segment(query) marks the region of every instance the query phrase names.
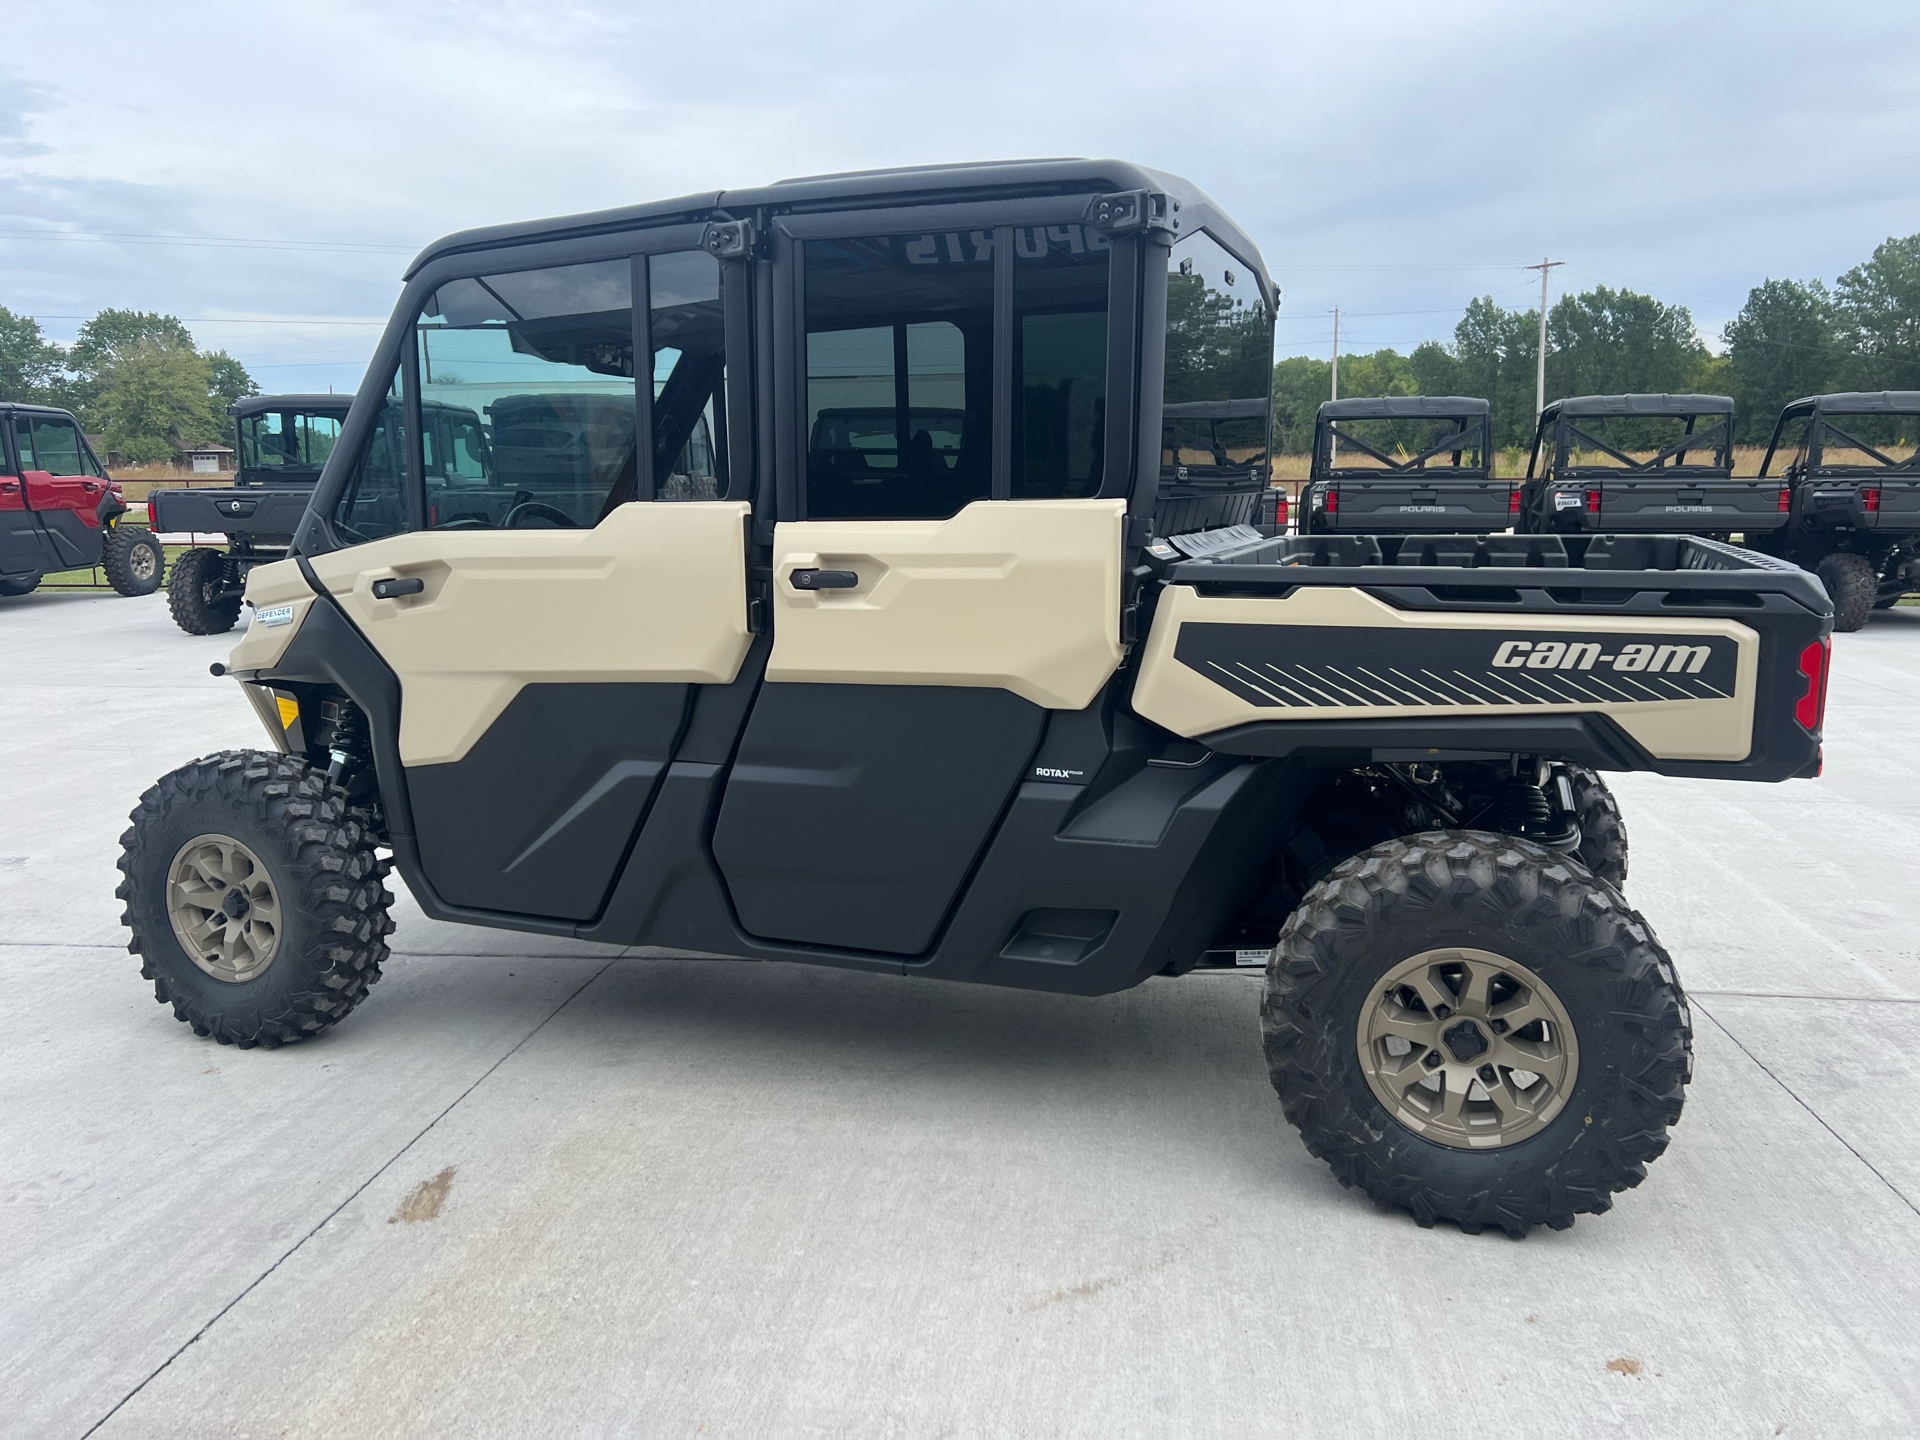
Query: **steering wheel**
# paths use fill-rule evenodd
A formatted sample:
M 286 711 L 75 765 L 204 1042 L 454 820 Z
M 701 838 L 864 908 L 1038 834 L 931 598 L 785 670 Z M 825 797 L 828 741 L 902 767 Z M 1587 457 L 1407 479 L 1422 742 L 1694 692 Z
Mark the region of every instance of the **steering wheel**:
M 441 530 L 479 528 L 493 528 L 490 521 L 483 515 L 463 514 L 441 523 L 436 528 Z
M 544 515 L 566 528 L 577 528 L 577 523 L 571 515 L 550 504 L 531 500 L 514 505 L 501 522 L 501 528 L 519 528 L 519 518 L 524 515 Z

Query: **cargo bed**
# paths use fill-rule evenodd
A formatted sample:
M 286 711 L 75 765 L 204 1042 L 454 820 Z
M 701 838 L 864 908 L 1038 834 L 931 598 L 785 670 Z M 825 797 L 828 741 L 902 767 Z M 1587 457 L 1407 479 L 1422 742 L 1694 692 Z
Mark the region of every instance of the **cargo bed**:
M 1133 704 L 1147 718 L 1220 752 L 1256 755 L 1321 754 L 1339 763 L 1433 760 L 1537 752 L 1605 769 L 1772 781 L 1817 773 L 1830 604 L 1817 579 L 1789 563 L 1719 542 L 1686 536 L 1266 536 L 1242 527 L 1213 537 L 1203 556 L 1157 547 L 1157 594 Z

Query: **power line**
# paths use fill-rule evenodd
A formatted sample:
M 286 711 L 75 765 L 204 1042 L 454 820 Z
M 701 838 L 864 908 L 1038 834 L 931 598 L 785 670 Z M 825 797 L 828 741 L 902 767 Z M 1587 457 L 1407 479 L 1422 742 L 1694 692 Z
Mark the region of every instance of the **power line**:
M 88 232 L 34 229 L 30 230 L 0 230 L 0 239 L 11 240 L 124 242 L 140 244 L 208 247 L 213 248 L 256 248 L 374 254 L 412 254 L 418 248 L 357 242 L 306 241 L 247 237 L 192 236 L 134 232 Z

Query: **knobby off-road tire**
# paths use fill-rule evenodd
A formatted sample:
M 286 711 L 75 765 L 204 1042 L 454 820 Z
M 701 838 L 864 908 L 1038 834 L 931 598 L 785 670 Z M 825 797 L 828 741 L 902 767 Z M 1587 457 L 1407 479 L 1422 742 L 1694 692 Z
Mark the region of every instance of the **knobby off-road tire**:
M 33 592 L 39 585 L 43 577 L 42 573 L 36 572 L 31 574 L 8 577 L 0 577 L 0 596 L 23 596 Z
M 342 790 L 301 760 L 265 752 L 229 751 L 202 758 L 163 777 L 142 796 L 121 843 L 123 921 L 157 998 L 200 1035 L 242 1047 L 276 1046 L 317 1033 L 345 1017 L 380 977 L 391 926 L 385 864 Z M 189 955 L 181 937 L 224 890 L 223 920 Z M 266 937 L 251 933 L 251 950 L 234 936 L 262 914 L 272 916 Z
M 1619 889 L 1624 889 L 1629 867 L 1629 846 L 1626 828 L 1617 801 L 1600 775 L 1584 767 L 1568 764 L 1566 768 L 1573 793 L 1575 814 L 1581 829 L 1581 839 L 1576 852 L 1582 863 L 1595 875 Z
M 204 635 L 225 633 L 235 626 L 242 607 L 242 599 L 238 594 L 218 598 L 215 593 L 224 586 L 225 555 L 216 550 L 196 547 L 175 560 L 168 583 L 168 605 L 176 625 L 186 633 Z
M 1874 606 L 1878 591 L 1878 575 L 1866 557 L 1848 552 L 1836 552 L 1823 557 L 1818 563 L 1816 572 L 1834 605 L 1833 629 L 1837 632 L 1856 632 L 1864 626 Z
M 164 569 L 164 555 L 159 542 L 151 531 L 140 527 L 118 526 L 108 531 L 103 540 L 102 569 L 110 585 L 122 596 L 137 597 L 154 593 L 161 585 Z
M 1345 861 L 1308 892 L 1283 929 L 1269 969 L 1262 1021 L 1271 1076 L 1287 1116 L 1342 1183 L 1409 1212 L 1423 1226 L 1450 1219 L 1470 1234 L 1492 1225 L 1518 1239 L 1537 1223 L 1566 1229 L 1577 1214 L 1605 1212 L 1614 1193 L 1641 1183 L 1647 1163 L 1664 1152 L 1691 1073 L 1691 1018 L 1670 961 L 1642 918 L 1577 864 L 1526 840 L 1484 832 L 1441 830 L 1386 842 Z M 1362 1059 L 1385 1054 L 1390 1038 L 1365 1048 L 1366 1028 L 1411 992 L 1385 984 L 1437 952 L 1442 959 L 1415 978 L 1434 1002 L 1458 1008 L 1431 1021 L 1459 1039 L 1461 1020 L 1489 1012 L 1470 995 L 1445 993 L 1447 954 L 1496 961 L 1492 1013 L 1515 1017 L 1509 1032 L 1483 1031 L 1487 1060 L 1513 1059 L 1513 1041 L 1552 1032 L 1517 1021 L 1527 1011 L 1560 1016 L 1563 1084 L 1532 1111 L 1520 1110 L 1510 1140 L 1495 1127 L 1474 1140 L 1429 1138 L 1435 1128 L 1388 1111 Z M 1413 1068 L 1459 1073 L 1453 1057 L 1415 1051 Z M 1518 1083 L 1545 1083 L 1495 1069 L 1506 1101 Z M 1501 966 L 1531 987 L 1525 993 L 1500 990 Z M 1406 1090 L 1417 1108 L 1433 1097 Z M 1489 1096 L 1474 1104 L 1501 1114 Z

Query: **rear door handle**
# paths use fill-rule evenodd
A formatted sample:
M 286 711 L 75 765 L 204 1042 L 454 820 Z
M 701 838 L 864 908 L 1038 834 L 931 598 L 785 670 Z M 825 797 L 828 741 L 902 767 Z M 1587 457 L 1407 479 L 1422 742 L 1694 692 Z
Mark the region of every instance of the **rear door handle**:
M 855 588 L 859 582 L 858 573 L 852 571 L 805 568 L 791 571 L 789 579 L 794 590 L 811 591 Z
M 416 577 L 388 578 L 375 581 L 371 587 L 373 598 L 384 600 L 422 593 L 425 587 L 423 579 Z

